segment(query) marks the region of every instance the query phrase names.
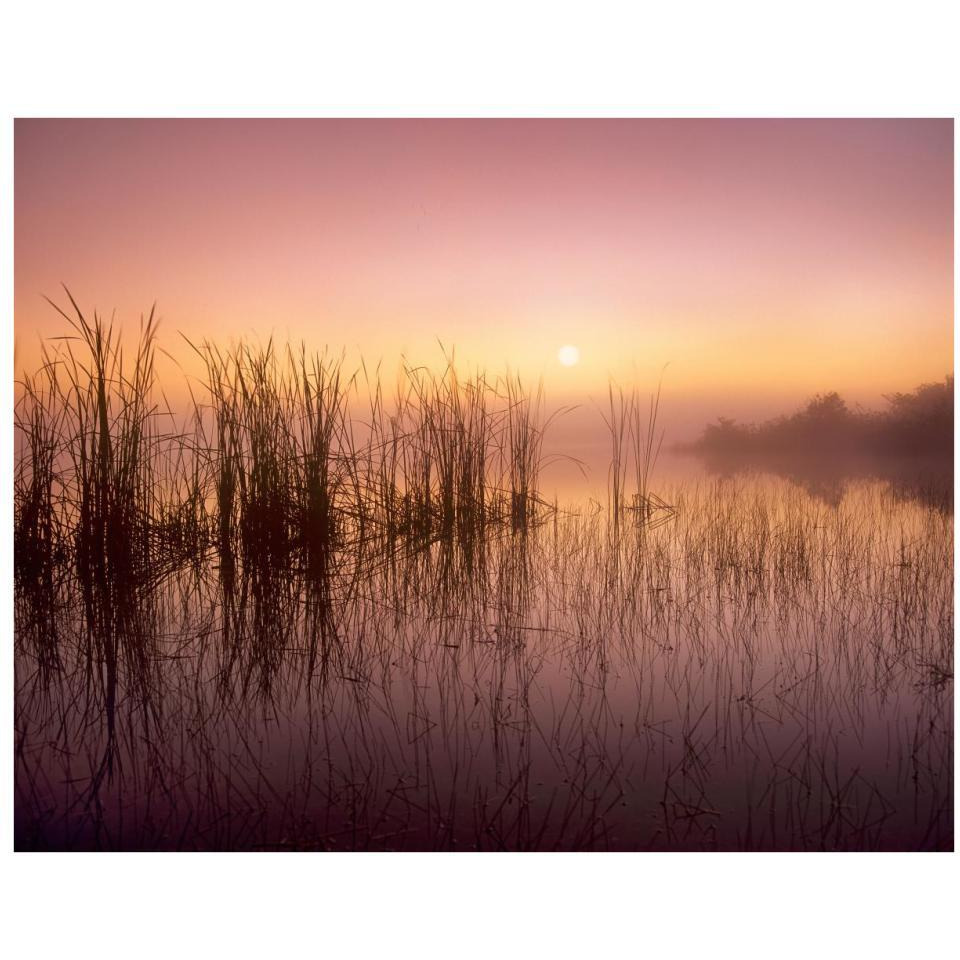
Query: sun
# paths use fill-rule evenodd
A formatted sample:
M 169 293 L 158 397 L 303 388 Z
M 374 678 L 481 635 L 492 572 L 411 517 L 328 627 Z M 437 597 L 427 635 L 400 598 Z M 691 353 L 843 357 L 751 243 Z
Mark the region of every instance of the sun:
M 567 367 L 575 366 L 580 361 L 580 351 L 575 345 L 563 345 L 558 351 L 557 358 L 560 364 Z

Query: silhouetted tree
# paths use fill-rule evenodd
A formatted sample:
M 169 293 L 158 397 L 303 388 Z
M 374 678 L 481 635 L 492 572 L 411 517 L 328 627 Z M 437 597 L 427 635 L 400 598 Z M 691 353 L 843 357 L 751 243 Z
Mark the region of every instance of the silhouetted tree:
M 922 384 L 911 392 L 886 395 L 888 409 L 875 412 L 852 410 L 837 391 L 816 395 L 799 411 L 789 416 L 782 416 L 757 424 L 741 424 L 725 416 L 706 426 L 694 449 L 706 455 L 734 457 L 788 457 L 883 456 L 948 457 L 953 453 L 953 377 L 948 375 L 942 383 Z

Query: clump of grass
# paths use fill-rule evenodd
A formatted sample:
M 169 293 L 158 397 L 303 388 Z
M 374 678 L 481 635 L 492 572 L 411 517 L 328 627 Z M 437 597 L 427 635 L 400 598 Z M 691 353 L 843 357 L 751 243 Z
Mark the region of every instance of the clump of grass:
M 624 517 L 630 517 L 635 527 L 642 529 L 672 519 L 676 510 L 651 490 L 651 479 L 663 444 L 664 434 L 657 426 L 661 397 L 662 383 L 644 406 L 636 386 L 626 393 L 611 381 L 608 388 L 608 413 L 602 415 L 611 439 L 611 458 L 608 473 L 608 504 L 612 532 L 618 536 Z
M 468 542 L 481 535 L 491 518 L 492 503 L 488 462 L 495 429 L 490 403 L 492 392 L 483 376 L 463 382 L 449 360 L 445 369 L 439 376 L 421 367 L 404 366 L 402 391 L 398 405 L 403 426 L 399 445 L 391 447 L 391 454 L 399 459 L 399 470 L 390 470 L 401 478 L 397 493 L 400 499 L 402 527 L 425 541 L 458 539 Z
M 542 450 L 544 431 L 540 424 L 542 404 L 542 385 L 532 397 L 525 391 L 519 377 L 510 377 L 505 381 L 506 411 L 506 471 L 509 481 L 510 515 L 511 528 L 515 531 L 524 531 L 536 519 L 543 505 L 538 496 L 538 480 L 543 461 Z
M 113 735 L 123 665 L 148 702 L 155 636 L 144 624 L 145 607 L 150 605 L 156 570 L 169 554 L 156 519 L 161 512 L 159 453 L 168 439 L 157 431 L 158 410 L 153 400 L 156 319 L 153 311 L 141 322 L 140 335 L 129 358 L 114 325 L 95 313 L 89 320 L 67 291 L 73 314 L 58 309 L 72 330 L 46 354 L 39 378 L 25 380 L 17 425 L 27 462 L 20 461 L 15 493 L 19 580 L 31 586 L 20 593 L 54 610 L 60 583 L 76 587 L 84 602 L 84 647 L 90 695 L 100 699 L 110 735 L 95 781 L 113 769 L 116 746 Z M 49 614 L 41 619 L 37 636 L 43 648 L 56 641 Z M 46 649 L 40 661 L 43 668 L 57 664 L 57 651 Z
M 34 640 L 38 662 L 42 670 L 48 671 L 59 664 L 54 617 L 57 594 L 56 560 L 64 555 L 62 522 L 62 511 L 59 506 L 58 459 L 62 453 L 63 406 L 57 402 L 56 361 L 45 352 L 43 365 L 36 375 L 22 380 L 22 394 L 15 408 L 15 434 L 18 444 L 14 470 L 14 582 L 17 595 L 25 601 L 28 623 L 21 622 L 18 638 L 30 637 Z
M 318 355 L 309 357 L 303 346 L 296 360 L 301 374 L 299 381 L 300 395 L 294 399 L 302 409 L 301 426 L 295 439 L 294 461 L 300 465 L 298 480 L 299 499 L 298 522 L 301 532 L 301 540 L 315 565 L 326 566 L 333 551 L 337 533 L 337 508 L 343 491 L 351 486 L 349 475 L 344 466 L 350 459 L 343 454 L 351 447 L 348 405 L 352 381 L 343 377 L 339 360 L 331 362 Z
M 62 339 L 66 347 L 59 361 L 65 376 L 55 379 L 62 403 L 62 425 L 73 469 L 67 485 L 75 511 L 74 540 L 78 576 L 82 581 L 103 584 L 126 583 L 145 574 L 150 562 L 151 520 L 156 493 L 154 457 L 158 440 L 153 426 L 158 411 L 152 401 L 156 328 L 154 311 L 143 321 L 132 364 L 126 364 L 118 331 L 96 313 L 89 323 L 71 297 L 75 317 L 60 311 L 75 333 Z
M 540 521 L 548 509 L 536 490 L 544 460 L 542 453 L 543 433 L 547 425 L 540 422 L 541 397 L 528 395 L 519 380 L 509 377 L 493 382 L 482 373 L 462 378 L 451 357 L 439 375 L 423 367 L 403 366 L 392 411 L 387 412 L 379 382 L 372 387 L 368 478 L 366 492 L 391 544 L 399 538 L 423 545 L 442 541 L 472 550 L 491 532 L 503 529 L 523 530 Z

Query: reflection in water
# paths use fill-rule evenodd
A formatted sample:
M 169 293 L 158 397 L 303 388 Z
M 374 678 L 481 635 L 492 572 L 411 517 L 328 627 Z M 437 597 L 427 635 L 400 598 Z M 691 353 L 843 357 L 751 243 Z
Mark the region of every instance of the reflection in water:
M 16 848 L 227 849 L 951 849 L 953 844 L 952 721 L 952 514 L 879 482 L 851 479 L 822 491 L 772 478 L 736 477 L 686 482 L 658 491 L 677 513 L 656 527 L 609 525 L 602 510 L 560 511 L 535 528 L 401 547 L 382 538 L 345 538 L 319 563 L 303 550 L 268 568 L 210 553 L 115 594 L 78 594 L 69 581 L 17 594 Z
M 829 461 L 801 456 L 752 458 L 711 454 L 698 457 L 708 474 L 729 477 L 746 474 L 768 474 L 784 478 L 800 486 L 813 497 L 835 507 L 840 504 L 849 485 L 856 481 L 879 481 L 887 484 L 892 496 L 900 500 L 917 501 L 933 509 L 948 512 L 953 511 L 953 459 L 932 458 L 920 459 L 835 457 Z

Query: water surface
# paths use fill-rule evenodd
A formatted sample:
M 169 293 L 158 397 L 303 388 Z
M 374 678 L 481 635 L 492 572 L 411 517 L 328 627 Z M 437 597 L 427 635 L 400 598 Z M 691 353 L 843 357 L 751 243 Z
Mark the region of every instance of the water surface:
M 618 850 L 940 850 L 953 848 L 952 717 L 953 666 L 952 513 L 881 479 L 844 479 L 837 496 L 773 475 L 710 476 L 686 464 L 680 474 L 661 467 L 656 490 L 673 510 L 644 525 L 628 512 L 614 524 L 599 488 L 575 490 L 534 530 L 463 543 L 442 540 L 420 550 L 362 541 L 341 547 L 320 570 L 291 557 L 284 569 L 225 569 L 218 557 L 163 572 L 106 611 L 93 611 L 70 583 L 61 583 L 52 606 L 17 609 L 15 838 L 17 848 L 177 849 Z M 121 651 L 113 678 L 89 651 L 107 632 Z M 41 653 L 56 648 L 56 667 Z

